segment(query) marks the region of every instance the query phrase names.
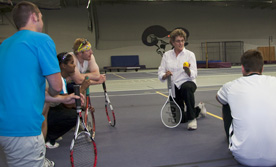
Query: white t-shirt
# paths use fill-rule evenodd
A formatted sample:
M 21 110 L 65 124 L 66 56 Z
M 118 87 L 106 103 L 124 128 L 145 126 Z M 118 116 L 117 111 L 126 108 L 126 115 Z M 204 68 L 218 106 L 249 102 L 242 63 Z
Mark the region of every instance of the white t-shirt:
M 76 56 L 73 52 L 70 52 L 71 55 L 73 55 L 75 63 L 77 67 L 80 72 L 81 74 L 82 72 L 82 74 L 87 72 L 89 67 L 89 61 L 85 60 L 84 61 L 82 65 L 81 65 Z
M 261 75 L 252 75 L 239 78 L 239 79 L 226 83 L 217 93 L 219 101 L 224 104 L 229 103 L 233 120 L 229 133 L 234 130 L 233 136 L 229 140 L 229 148 L 237 160 L 244 165 L 267 166 L 276 165 L 276 77 Z
M 79 69 L 80 73 L 86 73 L 88 69 L 89 62 L 86 60 L 85 59 L 82 66 L 78 60 L 77 63 L 77 68 Z

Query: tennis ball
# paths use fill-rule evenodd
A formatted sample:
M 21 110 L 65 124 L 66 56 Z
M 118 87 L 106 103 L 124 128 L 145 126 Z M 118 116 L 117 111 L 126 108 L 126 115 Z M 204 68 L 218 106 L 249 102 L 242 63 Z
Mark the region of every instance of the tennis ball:
M 183 65 L 183 67 L 189 67 L 189 63 L 188 62 L 184 62 Z

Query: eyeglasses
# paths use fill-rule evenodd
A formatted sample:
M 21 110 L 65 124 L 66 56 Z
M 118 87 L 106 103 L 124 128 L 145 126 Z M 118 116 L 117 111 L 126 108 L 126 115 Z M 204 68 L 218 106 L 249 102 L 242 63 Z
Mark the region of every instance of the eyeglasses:
M 80 52 L 81 47 L 86 45 L 88 43 L 87 39 L 84 39 L 84 42 L 83 40 L 78 48 L 78 52 Z
M 179 43 L 184 43 L 186 41 L 182 40 L 177 40 L 174 42 Z

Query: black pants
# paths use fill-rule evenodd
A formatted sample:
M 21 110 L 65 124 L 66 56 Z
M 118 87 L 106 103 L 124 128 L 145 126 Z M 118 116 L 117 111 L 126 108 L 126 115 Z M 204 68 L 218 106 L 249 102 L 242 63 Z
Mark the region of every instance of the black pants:
M 77 113 L 75 109 L 70 109 L 63 106 L 63 104 L 61 104 L 55 107 L 50 107 L 48 114 L 48 122 L 47 120 L 48 126 L 48 130 L 46 138 L 46 141 L 48 141 L 52 144 L 54 144 L 56 139 L 63 135 L 71 129 L 76 125 L 77 115 Z
M 229 137 L 229 129 L 232 123 L 233 118 L 232 118 L 231 114 L 231 110 L 229 105 L 227 104 L 228 105 L 223 105 L 222 108 L 222 115 L 224 123 L 224 127 L 227 139 L 228 141 Z M 232 131 L 230 135 L 232 136 L 233 132 Z
M 177 103 L 180 107 L 181 108 L 183 117 L 181 122 L 187 122 L 188 120 L 192 120 L 195 118 L 197 118 L 200 112 L 200 108 L 198 107 L 199 106 L 195 107 L 195 99 L 194 94 L 197 88 L 196 84 L 195 83 L 191 81 L 186 81 L 188 82 L 184 82 L 179 89 L 175 86 L 175 93 L 176 97 L 174 98 Z M 184 107 L 186 104 L 187 110 L 187 112 L 184 112 L 185 107 Z M 184 104 L 185 102 L 185 105 Z

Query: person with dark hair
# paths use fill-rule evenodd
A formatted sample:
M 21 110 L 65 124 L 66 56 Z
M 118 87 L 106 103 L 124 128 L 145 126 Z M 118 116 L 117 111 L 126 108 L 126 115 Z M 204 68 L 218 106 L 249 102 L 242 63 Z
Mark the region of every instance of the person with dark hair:
M 219 103 L 223 104 L 222 112 L 226 136 L 229 143 L 229 148 L 236 160 L 240 163 L 247 166 L 276 166 L 276 161 L 275 157 L 276 153 L 276 109 L 275 105 L 276 93 L 276 77 L 270 76 L 262 75 L 264 62 L 261 52 L 254 50 L 247 50 L 241 57 L 242 77 L 224 84 L 219 90 L 216 97 Z
M 46 143 L 45 142 L 46 148 L 51 149 L 56 148 L 60 145 L 55 141 L 71 129 L 76 125 L 77 115 L 75 107 L 75 104 L 55 103 L 50 103 L 49 107 L 45 106 L 44 112 L 45 120 L 47 122 L 43 128 L 44 129 L 44 133 L 48 134 L 44 134 Z M 60 95 L 64 96 L 68 95 L 68 92 L 66 86 L 66 80 L 65 78 L 74 74 L 75 70 L 75 66 L 73 57 L 70 53 L 64 52 L 61 53 L 57 55 L 57 56 L 59 63 L 63 84 L 63 88 L 61 92 L 60 91 Z M 88 86 L 92 84 L 91 80 L 85 79 L 81 85 L 80 91 L 83 95 L 88 87 Z
M 100 73 L 98 65 L 92 51 L 91 45 L 89 41 L 83 38 L 77 38 L 74 43 L 73 48 L 73 52 L 69 53 L 73 55 L 75 64 L 76 65 L 75 72 L 72 76 L 66 78 L 68 82 L 68 91 L 70 94 L 73 90 L 73 85 L 76 84 L 81 84 L 84 80 L 86 75 L 87 76 L 91 79 L 93 84 L 99 84 L 103 83 L 106 79 L 105 75 Z
M 0 95 L 0 148 L 4 151 L 8 166 L 15 166 L 25 167 L 34 166 L 54 166 L 54 163 L 45 159 L 45 143 L 43 137 L 41 126 L 44 119 L 42 112 L 45 99 L 45 91 L 47 96 L 54 96 L 58 95 L 62 88 L 62 83 L 60 71 L 56 55 L 56 50 L 54 42 L 47 34 L 42 33 L 43 25 L 42 14 L 36 5 L 30 2 L 22 1 L 15 5 L 12 11 L 12 17 L 18 31 L 10 37 L 4 40 L 0 47 Z M 50 85 L 46 93 L 46 79 Z
M 197 88 L 196 84 L 197 70 L 196 59 L 194 53 L 186 49 L 184 46 L 186 39 L 186 33 L 181 29 L 174 29 L 170 34 L 170 43 L 174 48 L 164 53 L 161 63 L 158 70 L 158 77 L 161 82 L 163 82 L 171 75 L 172 87 L 172 91 L 176 101 L 182 110 L 183 120 L 182 122 L 186 122 L 188 119 L 188 123 L 187 130 L 197 130 L 197 122 L 196 118 L 203 116 L 206 116 L 206 112 L 205 104 L 201 102 L 199 104 L 196 108 L 195 105 L 195 101 L 194 94 Z M 184 101 L 187 108 L 187 115 L 184 111 Z M 183 67 L 184 62 L 186 65 Z

